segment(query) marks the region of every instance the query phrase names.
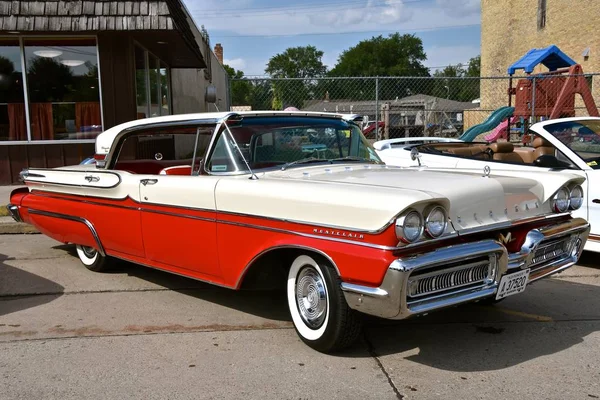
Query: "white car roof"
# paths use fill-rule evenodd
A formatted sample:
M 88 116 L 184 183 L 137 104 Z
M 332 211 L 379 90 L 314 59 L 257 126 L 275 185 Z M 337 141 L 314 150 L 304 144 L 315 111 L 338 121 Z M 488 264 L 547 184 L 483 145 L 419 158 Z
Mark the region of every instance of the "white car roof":
M 180 114 L 174 115 L 147 118 L 129 121 L 115 126 L 99 134 L 96 138 L 96 154 L 108 154 L 113 143 L 118 134 L 127 129 L 140 126 L 165 123 L 173 122 L 200 121 L 212 122 L 216 123 L 230 115 L 251 116 L 309 116 L 335 118 L 347 120 L 355 120 L 362 117 L 357 114 L 327 113 L 321 112 L 299 111 L 226 111 L 224 112 L 213 112 Z

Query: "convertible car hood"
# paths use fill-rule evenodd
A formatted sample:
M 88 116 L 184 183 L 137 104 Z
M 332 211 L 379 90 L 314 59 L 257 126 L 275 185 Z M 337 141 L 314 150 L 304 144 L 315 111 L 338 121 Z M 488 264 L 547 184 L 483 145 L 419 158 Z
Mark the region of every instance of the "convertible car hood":
M 373 165 L 354 164 L 350 165 L 312 166 L 259 174 L 259 180 L 250 180 L 246 177 L 238 180 L 221 180 L 217 188 L 217 209 L 312 223 L 372 231 L 376 231 L 388 223 L 399 213 L 411 205 L 426 202 L 439 202 L 448 207 L 454 228 L 458 231 L 551 213 L 550 205 L 544 200 L 548 198 L 547 188 L 538 179 L 503 176 L 494 174 L 484 178 L 483 172 L 436 171 Z M 557 177 L 564 185 L 568 178 Z

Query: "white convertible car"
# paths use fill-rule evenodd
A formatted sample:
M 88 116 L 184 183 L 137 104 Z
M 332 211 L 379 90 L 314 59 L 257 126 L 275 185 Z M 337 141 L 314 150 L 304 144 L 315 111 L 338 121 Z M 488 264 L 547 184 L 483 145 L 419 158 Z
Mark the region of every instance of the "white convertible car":
M 586 177 L 587 181 L 583 186 L 585 202 L 584 206 L 572 214 L 588 220 L 592 227 L 585 249 L 600 253 L 600 117 L 573 117 L 543 121 L 531 126 L 528 133 L 531 137 L 530 145 L 522 146 L 507 142 L 485 143 L 469 143 L 454 139 L 426 137 L 422 138 L 391 139 L 375 142 L 374 146 L 381 159 L 388 165 L 401 166 L 418 166 L 483 170 L 487 166 L 493 171 L 505 170 L 520 171 L 551 171 L 559 175 L 566 172 Z

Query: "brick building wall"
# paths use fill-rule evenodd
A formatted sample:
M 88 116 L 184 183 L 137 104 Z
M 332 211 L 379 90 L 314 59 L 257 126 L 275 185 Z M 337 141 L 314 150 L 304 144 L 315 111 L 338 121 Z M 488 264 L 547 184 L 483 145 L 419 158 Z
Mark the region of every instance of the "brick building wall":
M 481 0 L 481 75 L 485 77 L 490 76 L 507 76 L 507 67 L 533 48 L 541 48 L 555 44 L 566 54 L 582 66 L 585 73 L 600 73 L 600 34 L 598 30 L 600 19 L 600 5 L 598 0 Z M 481 109 L 493 109 L 507 104 L 508 98 L 506 91 L 508 86 L 506 81 L 481 80 Z M 600 77 L 593 77 L 592 90 L 597 106 L 600 105 Z M 546 16 L 544 28 L 538 28 L 539 10 L 544 2 L 546 3 Z M 538 66 L 535 73 L 545 71 L 544 66 Z M 584 58 L 583 51 L 589 47 L 589 56 Z

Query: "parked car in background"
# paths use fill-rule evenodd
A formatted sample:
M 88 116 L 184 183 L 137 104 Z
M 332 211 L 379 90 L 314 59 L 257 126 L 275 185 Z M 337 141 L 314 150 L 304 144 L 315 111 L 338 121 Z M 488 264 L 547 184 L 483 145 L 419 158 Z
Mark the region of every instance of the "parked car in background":
M 575 174 L 586 178 L 586 183 L 582 186 L 585 199 L 581 209 L 574 211 L 574 215 L 588 220 L 591 224 L 592 228 L 585 250 L 600 252 L 600 117 L 572 117 L 544 121 L 532 125 L 527 134 L 532 139 L 528 147 L 506 142 L 487 143 L 465 142 L 455 139 L 456 143 L 450 145 L 446 139 L 432 137 L 383 140 L 373 144 L 378 154 L 386 164 L 397 166 L 413 166 L 418 165 L 439 168 L 480 170 L 488 165 L 492 170 L 533 171 L 546 171 L 556 175 L 566 174 L 570 175 Z
M 51 169 L 29 168 L 21 174 L 26 187 L 13 191 L 9 209 L 15 219 L 34 225 L 43 233 L 63 243 L 74 243 L 81 262 L 92 271 L 105 271 L 114 257 L 233 289 L 269 284 L 286 290 L 288 307 L 296 332 L 307 345 L 327 353 L 348 346 L 359 337 L 362 313 L 390 319 L 401 319 L 472 301 L 496 301 L 521 292 L 531 283 L 572 266 L 580 256 L 589 231 L 588 222 L 570 215 L 580 204 L 584 176 L 531 171 L 518 174 L 426 168 L 401 168 L 386 166 L 363 135 L 354 115 L 296 112 L 229 112 L 182 115 L 135 120 L 104 131 L 96 139 L 95 163 Z
M 383 132 L 383 127 L 384 129 L 385 125 L 384 121 L 369 121 L 367 125 L 363 128 L 363 133 L 366 138 L 372 139 L 376 139 L 377 137 L 377 132 Z M 376 125 L 377 127 L 379 129 L 376 129 Z

